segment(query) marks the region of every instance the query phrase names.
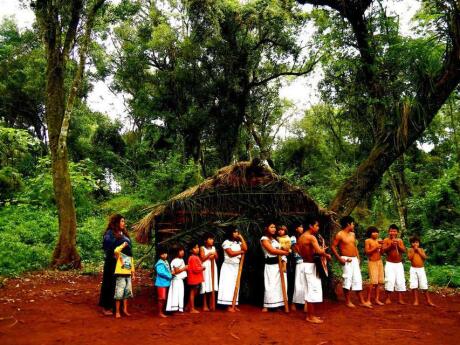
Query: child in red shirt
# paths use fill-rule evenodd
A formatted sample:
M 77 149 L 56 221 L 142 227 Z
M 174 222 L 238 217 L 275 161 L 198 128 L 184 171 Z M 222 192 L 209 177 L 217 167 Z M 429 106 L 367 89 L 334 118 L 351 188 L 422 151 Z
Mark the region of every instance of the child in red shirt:
M 205 269 L 202 265 L 200 258 L 198 257 L 199 251 L 199 247 L 198 243 L 193 243 L 188 261 L 187 278 L 187 282 L 190 287 L 189 303 L 190 313 L 199 313 L 199 311 L 195 309 L 194 300 L 195 302 L 195 297 L 202 282 L 204 281 L 203 272 Z

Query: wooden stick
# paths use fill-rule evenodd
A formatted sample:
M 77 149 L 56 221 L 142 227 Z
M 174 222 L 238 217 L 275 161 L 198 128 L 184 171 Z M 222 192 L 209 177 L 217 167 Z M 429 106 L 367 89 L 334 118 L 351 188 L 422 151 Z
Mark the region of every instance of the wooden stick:
M 288 313 L 289 312 L 289 308 L 287 295 L 285 282 L 283 268 L 281 256 L 278 255 L 278 263 L 280 275 L 282 292 L 283 296 L 284 304 L 285 308 L 285 312 Z
M 240 285 L 241 275 L 244 261 L 245 253 L 241 254 L 241 259 L 239 264 L 239 268 L 236 282 L 234 292 L 232 303 L 232 308 L 234 309 L 236 304 L 236 300 L 238 295 Z
M 212 282 L 211 301 L 211 310 L 215 311 L 215 272 L 214 273 L 215 267 L 215 260 L 213 257 L 211 260 L 211 274 Z

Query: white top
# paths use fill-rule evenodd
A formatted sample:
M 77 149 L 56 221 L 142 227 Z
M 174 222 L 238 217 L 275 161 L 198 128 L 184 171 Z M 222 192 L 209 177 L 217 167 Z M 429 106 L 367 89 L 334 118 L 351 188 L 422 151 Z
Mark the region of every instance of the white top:
M 224 251 L 224 263 L 237 264 L 239 264 L 241 258 L 241 254 L 237 255 L 238 256 L 231 257 L 227 254 L 226 249 L 230 249 L 233 251 L 241 251 L 241 245 L 239 242 L 235 241 L 226 240 L 222 243 L 222 247 Z
M 271 243 L 272 247 L 276 249 L 280 249 L 280 245 L 278 241 L 276 239 L 272 238 L 271 240 L 266 236 L 262 236 L 260 240 L 261 244 L 263 240 L 267 240 Z M 277 255 L 271 254 L 267 251 L 263 245 L 262 244 L 262 249 L 266 258 L 269 257 L 277 257 Z
M 180 269 L 185 267 L 185 263 L 183 259 L 181 258 L 176 258 L 172 260 L 171 265 L 171 270 L 173 273 L 175 268 L 176 268 Z M 185 270 L 176 275 L 173 275 L 173 277 L 175 277 L 178 279 L 185 279 L 187 276 L 187 271 Z

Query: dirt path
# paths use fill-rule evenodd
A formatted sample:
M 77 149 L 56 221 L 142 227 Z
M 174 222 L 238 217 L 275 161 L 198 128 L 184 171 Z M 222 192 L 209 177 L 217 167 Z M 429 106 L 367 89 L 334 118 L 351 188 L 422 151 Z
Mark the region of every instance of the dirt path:
M 460 295 L 434 295 L 433 300 L 440 307 L 390 305 L 369 310 L 363 308 L 349 309 L 339 302 L 325 302 L 319 313 L 324 317 L 325 323 L 321 325 L 312 325 L 305 322 L 303 311 L 286 314 L 279 312 L 261 313 L 258 307 L 243 305 L 240 313 L 232 314 L 220 310 L 214 313 L 189 314 L 161 319 L 156 316 L 153 297 L 153 288 L 146 273 L 141 274 L 141 278 L 137 280 L 135 291 L 136 296 L 132 304 L 131 317 L 119 320 L 102 316 L 97 306 L 100 276 L 83 276 L 72 273 L 46 272 L 30 274 L 19 279 L 8 280 L 0 292 L 0 344 L 74 344 L 192 344 L 291 344 L 328 345 L 377 344 L 394 345 L 429 344 L 444 345 L 460 343 Z

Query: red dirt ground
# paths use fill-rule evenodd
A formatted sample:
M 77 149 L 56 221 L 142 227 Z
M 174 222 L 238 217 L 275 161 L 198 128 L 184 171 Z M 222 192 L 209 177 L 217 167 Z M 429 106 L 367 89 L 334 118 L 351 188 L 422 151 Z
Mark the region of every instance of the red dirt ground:
M 100 276 L 86 276 L 75 273 L 53 272 L 39 272 L 8 280 L 0 291 L 0 344 L 151 344 L 165 343 L 170 344 L 295 344 L 328 345 L 377 344 L 393 345 L 430 344 L 443 345 L 460 343 L 460 295 L 443 293 L 433 294 L 433 299 L 439 308 L 433 308 L 423 305 L 417 307 L 410 305 L 402 306 L 394 304 L 369 310 L 362 308 L 350 309 L 345 307 L 342 302 L 325 302 L 319 312 L 326 322 L 320 325 L 313 325 L 305 322 L 303 312 L 299 311 L 287 314 L 280 312 L 261 313 L 259 308 L 247 305 L 241 306 L 241 312 L 233 314 L 220 310 L 213 313 L 188 314 L 161 319 L 156 316 L 153 297 L 153 288 L 146 272 L 142 273 L 135 283 L 135 296 L 130 311 L 133 316 L 117 320 L 112 317 L 103 316 L 97 306 Z M 410 301 L 409 295 L 405 300 Z

